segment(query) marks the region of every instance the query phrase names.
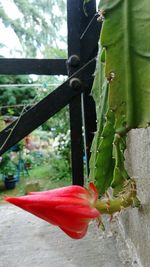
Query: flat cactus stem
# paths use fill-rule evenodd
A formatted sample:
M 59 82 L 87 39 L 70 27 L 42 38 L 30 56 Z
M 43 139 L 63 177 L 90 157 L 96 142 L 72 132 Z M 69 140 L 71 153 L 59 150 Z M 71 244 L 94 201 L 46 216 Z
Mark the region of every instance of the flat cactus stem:
M 96 104 L 97 124 L 97 130 L 94 137 L 92 144 L 91 149 L 90 168 L 90 180 L 94 180 L 93 179 L 95 176 L 95 167 L 97 155 L 97 151 L 99 144 L 101 135 L 104 125 L 105 116 L 105 112 L 107 108 L 108 88 L 107 80 L 105 79 L 104 72 L 104 65 L 101 61 L 101 58 L 102 50 L 101 50 L 98 56 L 97 64 L 96 68 L 96 72 L 94 81 L 91 93 L 94 99 Z
M 90 177 L 94 177 L 94 182 L 100 195 L 103 195 L 110 185 L 112 181 L 113 175 L 114 164 L 114 160 L 112 156 L 113 149 L 113 145 L 112 145 L 114 137 L 114 114 L 112 111 L 108 111 L 106 117 L 106 122 L 100 137 L 95 141 L 97 141 L 96 150 L 91 153 L 93 153 L 90 160 L 90 170 L 91 168 Z
M 112 145 L 114 137 L 114 114 L 111 110 L 107 112 L 108 106 L 108 82 L 104 76 L 104 67 L 105 51 L 102 49 L 98 56 L 97 68 L 96 69 L 96 74 L 92 90 L 92 94 L 96 104 L 97 120 L 97 131 L 94 138 L 91 149 L 92 154 L 90 160 L 90 172 L 89 179 L 94 181 L 98 190 L 100 195 L 104 193 L 111 184 L 114 165 L 114 161 L 112 158 Z
M 90 179 L 93 179 L 101 196 L 105 193 L 110 185 L 113 189 L 113 195 L 116 197 L 122 190 L 125 182 L 130 178 L 124 166 L 124 151 L 126 147 L 126 136 L 128 131 L 133 128 L 146 127 L 150 125 L 150 77 L 149 73 L 150 67 L 150 16 L 149 12 L 150 8 L 150 0 L 139 1 L 135 0 L 101 0 L 99 5 L 100 13 L 100 18 L 103 22 L 100 40 L 100 51 L 98 59 L 96 75 L 93 87 L 92 94 L 96 102 L 97 120 L 97 131 L 93 141 L 92 149 L 92 153 L 90 161 Z
M 100 50 L 98 55 L 97 58 L 97 62 L 96 66 L 95 77 L 92 88 L 91 95 L 92 95 L 94 100 L 96 104 L 97 121 L 98 119 L 99 121 L 99 116 L 101 107 L 104 106 L 105 103 L 101 103 L 104 102 L 102 98 L 104 94 L 105 94 L 107 90 L 108 92 L 107 87 L 106 81 L 107 83 L 107 81 L 105 77 L 105 63 L 104 59 L 102 62 L 102 57 L 105 58 L 104 53 L 105 55 L 105 49 L 101 49 L 100 47 L 99 51 Z
M 101 0 L 98 8 L 102 10 L 104 18 L 101 35 L 101 46 L 106 48 L 106 77 L 109 77 L 110 73 L 114 73 L 114 80 L 110 83 L 109 104 L 109 108 L 115 110 L 116 121 L 115 126 L 116 132 L 123 132 L 125 127 L 128 129 L 140 127 L 147 127 L 150 122 L 150 77 L 149 73 L 150 67 L 150 15 L 149 11 L 150 9 L 150 1 L 148 0 L 139 1 L 135 0 Z

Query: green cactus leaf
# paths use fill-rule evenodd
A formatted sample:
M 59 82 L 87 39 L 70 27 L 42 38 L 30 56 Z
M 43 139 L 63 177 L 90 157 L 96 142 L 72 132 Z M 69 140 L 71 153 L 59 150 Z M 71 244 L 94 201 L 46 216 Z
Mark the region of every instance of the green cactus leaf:
M 94 180 L 100 195 L 104 194 L 110 185 L 113 189 L 114 196 L 118 195 L 120 191 L 122 191 L 127 180 L 130 178 L 124 166 L 124 152 L 126 148 L 126 136 L 128 131 L 133 128 L 146 127 L 150 124 L 150 77 L 149 73 L 150 67 L 150 16 L 149 12 L 150 8 L 150 0 L 145 0 L 141 1 L 135 0 L 101 0 L 99 5 L 101 16 L 104 20 L 100 37 L 100 51 L 97 64 L 95 80 L 93 85 L 92 94 L 96 104 L 97 122 L 97 131 L 94 138 L 92 146 L 92 152 L 90 162 L 90 179 Z
M 129 176 L 126 170 L 125 171 L 124 162 L 125 158 L 124 157 L 124 153 L 126 146 L 126 139 L 124 135 L 123 137 L 117 134 L 115 134 L 113 144 L 113 156 L 115 160 L 115 165 L 113 174 L 113 178 L 111 183 L 111 187 L 115 190 L 113 190 L 113 195 L 116 196 L 118 195 L 121 190 L 122 192 L 123 187 L 125 183 L 125 181 L 129 179 Z
M 112 181 L 113 177 L 114 164 L 113 153 L 113 143 L 115 131 L 114 130 L 114 112 L 110 111 L 108 111 L 106 115 L 106 121 L 101 134 L 101 137 L 99 137 L 99 141 L 98 146 L 96 151 L 95 166 L 94 173 L 95 181 L 94 181 L 98 190 L 100 195 L 103 195 L 110 185 Z
M 103 10 L 107 9 L 107 10 L 111 9 L 111 10 L 117 6 L 119 5 L 122 0 L 101 0 L 99 6 L 99 8 Z
M 116 111 L 116 131 L 121 131 L 125 127 L 129 128 L 146 127 L 150 120 L 150 77 L 149 73 L 150 67 L 150 15 L 149 11 L 150 9 L 150 1 L 148 0 L 139 1 L 135 0 L 115 0 L 100 0 L 100 8 L 103 10 L 105 18 L 102 29 L 101 38 L 101 45 L 106 48 L 106 75 L 108 78 L 112 72 L 114 74 L 114 78 L 110 84 L 110 89 L 109 104 L 110 108 Z

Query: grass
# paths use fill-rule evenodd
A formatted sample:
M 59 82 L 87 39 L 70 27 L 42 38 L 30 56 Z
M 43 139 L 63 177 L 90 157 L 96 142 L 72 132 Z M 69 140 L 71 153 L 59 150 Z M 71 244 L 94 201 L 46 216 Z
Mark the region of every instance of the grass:
M 29 175 L 24 175 L 22 174 L 18 183 L 17 184 L 15 189 L 7 190 L 4 185 L 4 181 L 0 181 L 0 201 L 2 204 L 4 196 L 14 196 L 25 195 L 27 190 L 28 185 L 31 185 L 31 189 L 32 188 L 32 184 L 36 184 L 39 187 L 40 191 L 52 189 L 54 188 L 66 186 L 71 184 L 71 177 L 68 173 L 65 178 L 65 172 L 63 178 L 61 174 L 59 176 L 59 171 L 57 174 L 55 169 L 49 164 L 44 164 L 41 166 L 37 166 L 30 170 L 29 171 Z M 35 190 L 35 191 L 39 191 L 39 190 Z M 33 191 L 33 189 L 30 190 Z

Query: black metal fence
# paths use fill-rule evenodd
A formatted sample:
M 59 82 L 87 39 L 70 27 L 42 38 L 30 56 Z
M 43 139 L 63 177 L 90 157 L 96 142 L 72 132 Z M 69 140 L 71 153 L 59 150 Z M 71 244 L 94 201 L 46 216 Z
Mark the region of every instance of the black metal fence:
M 73 184 L 83 185 L 84 181 L 83 176 L 84 176 L 83 169 L 84 169 L 83 158 L 84 153 L 86 153 L 87 164 L 90 156 L 90 148 L 96 126 L 95 107 L 93 100 L 90 94 L 93 81 L 93 75 L 95 68 L 97 49 L 98 51 L 98 42 L 100 29 L 100 25 L 97 21 L 96 6 L 96 1 L 92 0 L 86 5 L 88 17 L 83 10 L 83 0 L 67 0 L 67 15 L 68 37 L 68 59 L 18 59 L 0 58 L 0 74 L 8 75 L 12 74 L 16 75 L 23 74 L 52 75 L 68 75 L 69 78 L 61 85 L 37 104 L 21 115 L 19 119 L 0 132 L 0 156 L 11 147 L 51 117 L 69 103 L 70 119 L 72 167 L 72 178 Z M 85 130 L 85 142 L 83 142 L 83 125 Z

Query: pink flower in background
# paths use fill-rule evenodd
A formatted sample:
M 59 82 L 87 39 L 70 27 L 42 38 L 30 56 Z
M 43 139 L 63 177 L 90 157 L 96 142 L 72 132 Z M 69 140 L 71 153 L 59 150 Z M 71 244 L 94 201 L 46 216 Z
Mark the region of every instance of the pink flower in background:
M 75 239 L 79 239 L 85 236 L 87 231 L 89 222 L 92 220 L 100 217 L 100 213 L 94 206 L 98 198 L 98 194 L 94 184 L 90 183 L 89 185 L 89 189 L 84 188 L 80 186 L 69 186 L 42 192 L 33 192 L 26 196 L 16 197 L 6 197 L 5 200 L 33 214 L 37 216 L 54 225 L 58 226 L 69 236 Z
M 29 134 L 28 136 L 27 136 L 24 138 L 25 142 L 25 147 L 29 150 L 38 149 L 40 146 L 39 142 L 34 140 Z

